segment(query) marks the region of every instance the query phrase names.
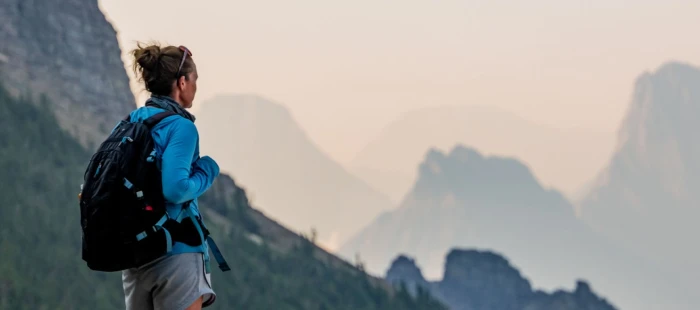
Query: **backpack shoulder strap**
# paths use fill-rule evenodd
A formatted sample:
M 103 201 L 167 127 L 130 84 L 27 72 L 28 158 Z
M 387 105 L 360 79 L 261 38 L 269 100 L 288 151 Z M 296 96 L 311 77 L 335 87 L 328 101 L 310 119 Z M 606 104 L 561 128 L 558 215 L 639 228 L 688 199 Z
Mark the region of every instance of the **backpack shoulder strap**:
M 150 129 L 152 128 L 165 118 L 173 115 L 177 115 L 177 114 L 171 111 L 166 111 L 155 114 L 142 122 Z

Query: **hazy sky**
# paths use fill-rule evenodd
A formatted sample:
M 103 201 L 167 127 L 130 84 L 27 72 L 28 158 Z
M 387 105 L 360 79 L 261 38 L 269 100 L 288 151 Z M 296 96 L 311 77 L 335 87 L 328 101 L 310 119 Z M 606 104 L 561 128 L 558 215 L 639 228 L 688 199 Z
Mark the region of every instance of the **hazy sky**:
M 286 105 L 315 142 L 341 163 L 346 163 L 389 122 L 406 111 L 420 107 L 448 104 L 493 104 L 535 121 L 561 127 L 577 126 L 615 132 L 627 105 L 635 78 L 644 71 L 653 70 L 667 60 L 678 60 L 700 65 L 700 42 L 696 36 L 700 25 L 700 1 L 599 0 L 589 1 L 536 0 L 532 1 L 480 0 L 454 1 L 378 0 L 332 1 L 310 0 L 288 1 L 258 1 L 101 0 L 101 6 L 119 32 L 119 39 L 125 51 L 133 47 L 135 41 L 156 39 L 176 45 L 182 44 L 191 47 L 200 72 L 198 103 L 220 93 L 240 92 L 257 93 Z

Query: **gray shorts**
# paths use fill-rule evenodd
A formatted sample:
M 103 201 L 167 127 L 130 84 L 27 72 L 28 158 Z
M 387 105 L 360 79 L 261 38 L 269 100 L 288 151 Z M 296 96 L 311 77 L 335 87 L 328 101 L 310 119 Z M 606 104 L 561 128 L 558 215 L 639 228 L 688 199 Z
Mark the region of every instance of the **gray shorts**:
M 204 259 L 203 253 L 184 253 L 162 257 L 139 268 L 126 270 L 122 272 L 123 285 L 127 310 L 174 310 L 185 309 L 200 297 L 204 296 L 203 306 L 206 307 L 214 303 L 216 296 L 212 288 L 210 274 L 205 272 Z

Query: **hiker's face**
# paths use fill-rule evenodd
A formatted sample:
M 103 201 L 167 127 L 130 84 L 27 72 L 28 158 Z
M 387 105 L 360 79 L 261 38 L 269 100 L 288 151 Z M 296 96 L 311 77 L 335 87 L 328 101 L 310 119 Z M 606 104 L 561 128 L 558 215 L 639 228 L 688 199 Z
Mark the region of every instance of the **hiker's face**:
M 194 100 L 197 89 L 197 82 L 198 76 L 196 66 L 193 66 L 194 70 L 187 74 L 187 79 L 184 76 L 179 79 L 176 86 L 179 94 L 177 100 L 184 108 L 191 108 Z

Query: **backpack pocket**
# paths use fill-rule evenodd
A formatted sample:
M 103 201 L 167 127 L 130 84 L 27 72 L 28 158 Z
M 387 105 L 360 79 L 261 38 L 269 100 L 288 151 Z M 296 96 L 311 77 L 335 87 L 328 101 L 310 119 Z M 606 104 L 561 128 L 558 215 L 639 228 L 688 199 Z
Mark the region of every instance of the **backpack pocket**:
M 171 234 L 166 228 L 159 226 L 154 226 L 155 231 L 150 232 L 143 238 L 131 244 L 132 248 L 131 252 L 134 256 L 134 266 L 141 266 L 170 253 L 172 250 L 173 243 Z

